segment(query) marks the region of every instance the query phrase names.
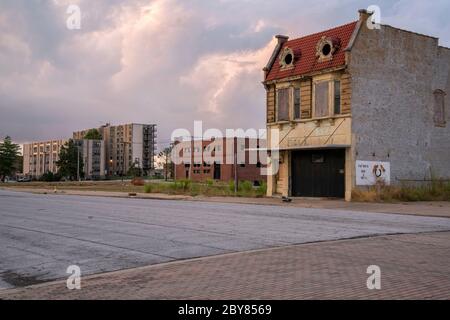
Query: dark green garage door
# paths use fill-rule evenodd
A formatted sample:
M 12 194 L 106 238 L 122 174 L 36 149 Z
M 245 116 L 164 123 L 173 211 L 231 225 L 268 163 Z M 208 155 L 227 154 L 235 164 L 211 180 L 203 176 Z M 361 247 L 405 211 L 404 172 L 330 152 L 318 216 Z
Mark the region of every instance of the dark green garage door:
M 330 149 L 328 150 L 318 150 L 298 151 L 292 152 L 292 196 L 305 197 L 330 197 L 343 198 L 345 195 L 345 149 Z

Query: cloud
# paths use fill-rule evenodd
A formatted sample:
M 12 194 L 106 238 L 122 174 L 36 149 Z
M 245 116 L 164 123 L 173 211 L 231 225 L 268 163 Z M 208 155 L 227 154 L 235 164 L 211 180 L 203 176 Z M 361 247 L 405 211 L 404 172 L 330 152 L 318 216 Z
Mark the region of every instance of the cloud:
M 158 141 L 163 144 L 168 142 L 172 129 L 181 128 L 191 129 L 195 120 L 204 120 L 204 127 L 229 128 L 262 128 L 265 124 L 265 94 L 262 84 L 262 70 L 275 45 L 273 36 L 280 33 L 295 37 L 318 31 L 357 19 L 357 9 L 369 6 L 373 1 L 340 0 L 324 1 L 302 0 L 267 1 L 253 0 L 222 0 L 218 1 L 182 0 L 49 0 L 45 1 L 3 0 L 0 5 L 0 136 L 10 135 L 18 142 L 42 139 L 69 137 L 75 130 L 98 126 L 104 122 L 119 123 L 137 122 L 158 123 Z M 379 1 L 384 23 L 440 37 L 442 44 L 449 46 L 450 23 L 444 13 L 449 11 L 449 5 L 443 1 L 386 1 Z M 69 31 L 66 26 L 68 4 L 78 4 L 82 12 L 81 30 Z

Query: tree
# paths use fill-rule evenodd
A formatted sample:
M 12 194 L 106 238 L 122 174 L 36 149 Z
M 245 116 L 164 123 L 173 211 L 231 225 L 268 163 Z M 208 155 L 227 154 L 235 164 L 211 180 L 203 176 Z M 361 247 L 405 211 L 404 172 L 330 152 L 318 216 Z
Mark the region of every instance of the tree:
M 59 155 L 59 159 L 56 164 L 57 164 L 59 170 L 58 172 L 61 177 L 65 177 L 71 180 L 76 180 L 78 176 L 78 169 L 79 171 L 79 177 L 82 178 L 84 177 L 83 166 L 83 158 L 81 152 L 81 148 L 74 140 L 70 139 L 61 149 Z
M 18 172 L 23 173 L 23 157 L 24 156 L 20 155 L 18 156 L 17 156 L 14 166 L 14 167 L 17 173 Z
M 84 136 L 83 138 L 85 139 L 94 140 L 102 140 L 102 136 L 98 130 L 96 129 L 90 129 Z
M 0 178 L 3 180 L 5 176 L 11 175 L 18 169 L 17 165 L 17 161 L 19 156 L 19 149 L 20 149 L 19 145 L 12 142 L 11 137 L 6 136 L 2 143 L 0 143 Z
M 49 172 L 44 173 L 40 178 L 39 180 L 43 181 L 48 182 L 60 181 L 61 177 L 60 178 L 59 174 L 53 174 L 53 173 L 49 171 Z
M 130 176 L 134 178 L 136 177 L 140 177 L 142 175 L 142 171 L 140 167 L 136 163 L 132 163 L 130 167 L 127 172 L 127 176 Z
M 161 160 L 163 163 L 164 173 L 166 182 L 168 179 L 168 175 L 170 171 L 170 173 L 173 178 L 173 164 L 171 160 L 171 154 L 173 146 L 172 145 L 168 147 L 167 147 L 160 152 L 158 156 Z

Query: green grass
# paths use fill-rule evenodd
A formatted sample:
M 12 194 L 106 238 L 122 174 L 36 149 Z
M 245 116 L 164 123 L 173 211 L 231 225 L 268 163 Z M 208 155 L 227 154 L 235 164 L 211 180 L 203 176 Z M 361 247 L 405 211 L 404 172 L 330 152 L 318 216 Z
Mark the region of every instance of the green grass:
M 200 195 L 207 196 L 227 196 L 250 197 L 264 197 L 266 193 L 267 187 L 266 183 L 264 182 L 258 187 L 253 187 L 252 183 L 248 181 L 240 181 L 238 193 L 236 195 L 234 191 L 234 185 L 233 181 L 228 184 L 221 182 L 216 182 L 211 180 L 203 183 L 195 182 L 188 180 L 181 180 L 170 183 L 149 183 L 144 186 L 144 193 L 160 193 L 180 195 L 187 195 L 196 196 Z
M 229 183 L 211 180 L 203 182 L 193 182 L 190 180 L 181 180 L 173 181 L 155 180 L 147 181 L 144 186 L 135 186 L 129 181 L 122 182 L 118 180 L 114 181 L 96 181 L 74 182 L 42 182 L 44 181 L 25 183 L 8 183 L 0 184 L 0 187 L 27 188 L 28 189 L 48 189 L 69 190 L 92 191 L 135 193 L 160 193 L 174 195 L 207 196 L 224 196 L 229 197 L 233 196 L 244 197 L 264 197 L 268 186 L 263 181 L 259 187 L 253 187 L 252 183 L 248 181 L 240 181 L 237 194 L 234 193 L 234 185 L 233 180 Z

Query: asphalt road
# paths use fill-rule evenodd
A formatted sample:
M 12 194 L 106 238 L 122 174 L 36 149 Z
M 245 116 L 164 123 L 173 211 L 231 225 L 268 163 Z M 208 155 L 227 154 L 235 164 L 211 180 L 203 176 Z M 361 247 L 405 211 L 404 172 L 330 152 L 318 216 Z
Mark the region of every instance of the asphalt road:
M 66 270 L 69 265 L 78 265 L 83 275 L 136 267 L 175 260 L 286 245 L 386 234 L 409 233 L 450 230 L 450 219 L 362 212 L 258 205 L 226 204 L 201 202 L 93 197 L 54 195 L 39 195 L 0 190 L 0 289 L 27 285 L 67 277 Z

